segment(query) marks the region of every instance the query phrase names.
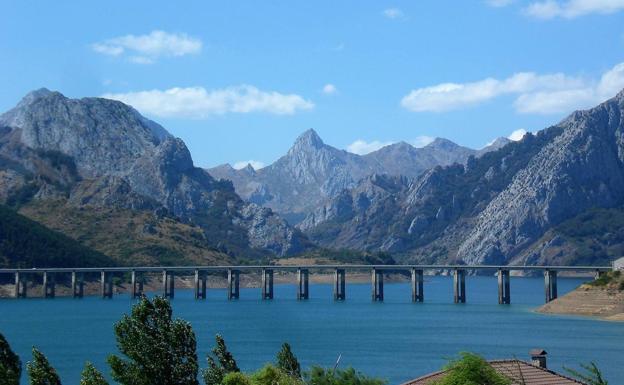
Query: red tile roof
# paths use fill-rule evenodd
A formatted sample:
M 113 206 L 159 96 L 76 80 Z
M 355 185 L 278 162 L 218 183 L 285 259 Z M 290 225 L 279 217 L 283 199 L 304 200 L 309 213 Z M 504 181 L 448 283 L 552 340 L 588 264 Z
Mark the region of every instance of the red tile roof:
M 527 362 L 515 359 L 508 360 L 499 360 L 489 361 L 489 363 L 496 371 L 512 380 L 512 384 L 533 385 L 587 385 L 583 383 L 550 370 L 535 366 Z M 446 371 L 438 371 L 407 382 L 401 385 L 431 385 L 436 381 L 441 379 L 446 375 Z

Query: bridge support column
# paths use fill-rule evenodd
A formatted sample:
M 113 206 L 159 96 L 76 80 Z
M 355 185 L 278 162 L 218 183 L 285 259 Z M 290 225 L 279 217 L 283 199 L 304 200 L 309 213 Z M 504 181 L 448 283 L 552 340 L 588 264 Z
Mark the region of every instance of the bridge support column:
M 100 277 L 100 281 L 101 291 L 102 298 L 105 298 L 112 299 L 113 292 L 112 288 L 112 284 L 111 273 L 106 274 L 108 273 L 105 271 L 101 271 Z
M 411 268 L 411 284 L 412 298 L 412 302 L 424 302 L 424 287 L 423 270 L 419 269 Z
M 239 281 L 240 279 L 240 271 L 231 269 L 228 269 L 228 300 L 235 299 L 239 299 L 240 289 Z
M 48 274 L 48 272 L 44 272 L 43 275 L 43 294 L 44 298 L 54 298 L 55 296 L 55 285 L 54 278 L 52 273 Z
M 334 300 L 345 300 L 346 298 L 345 290 L 346 286 L 345 271 L 344 269 L 336 269 L 334 277 Z
M 175 289 L 174 275 L 173 273 L 166 270 L 163 270 L 162 282 L 163 286 L 163 294 L 165 298 L 166 298 L 174 299 Z
M 143 277 L 134 270 L 132 270 L 131 273 L 131 298 L 134 299 L 141 297 L 143 294 Z
M 298 284 L 297 299 L 300 300 L 309 299 L 309 272 L 307 269 L 303 269 L 299 268 L 297 271 L 297 280 Z
M 72 294 L 73 298 L 83 298 L 84 292 L 84 281 L 82 275 L 78 276 L 76 272 L 74 271 L 73 271 L 71 276 L 71 280 Z
M 600 277 L 604 275 L 604 272 L 599 270 L 595 270 L 594 277 L 595 280 L 599 279 Z
M 195 270 L 194 280 L 195 286 L 194 284 L 195 290 L 195 299 L 206 299 L 206 275 L 200 271 L 199 270 Z
M 545 280 L 545 302 L 547 303 L 557 298 L 557 270 L 547 270 L 544 272 Z
M 20 274 L 20 272 L 16 272 L 15 275 L 15 283 L 14 294 L 15 298 L 25 298 L 27 294 L 27 281 L 24 276 L 23 278 Z
M 262 269 L 262 300 L 269 299 L 273 299 L 273 269 Z
M 461 269 L 455 269 L 453 278 L 454 298 L 454 303 L 466 303 L 465 278 L 465 270 Z
M 510 270 L 500 269 L 498 271 L 498 304 L 510 304 Z
M 384 297 L 383 276 L 383 271 L 378 269 L 374 269 L 371 271 L 372 297 L 372 301 L 383 301 Z

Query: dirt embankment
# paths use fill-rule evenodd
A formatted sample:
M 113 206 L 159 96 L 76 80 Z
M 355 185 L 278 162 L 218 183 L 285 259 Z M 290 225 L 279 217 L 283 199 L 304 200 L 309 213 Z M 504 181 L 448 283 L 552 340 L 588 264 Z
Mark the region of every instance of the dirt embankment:
M 596 281 L 582 285 L 573 291 L 557 299 L 538 308 L 537 311 L 543 313 L 591 316 L 606 320 L 624 322 L 624 275 L 620 272 L 611 272 Z

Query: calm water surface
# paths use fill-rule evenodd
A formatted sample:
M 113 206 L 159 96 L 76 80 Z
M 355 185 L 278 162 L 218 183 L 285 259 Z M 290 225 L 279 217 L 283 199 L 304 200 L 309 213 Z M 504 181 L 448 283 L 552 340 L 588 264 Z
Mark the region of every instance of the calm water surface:
M 411 304 L 409 283 L 385 284 L 385 303 L 371 303 L 369 284 L 348 284 L 346 302 L 333 302 L 331 285 L 310 285 L 311 297 L 309 301 L 296 301 L 294 285 L 276 285 L 274 301 L 260 301 L 260 289 L 241 289 L 241 300 L 228 302 L 225 290 L 209 289 L 207 301 L 194 301 L 191 290 L 176 290 L 173 314 L 191 322 L 197 335 L 200 363 L 205 367 L 205 355 L 213 347 L 215 333 L 222 334 L 243 370 L 254 370 L 273 359 L 282 342 L 288 341 L 304 367 L 314 364 L 331 367 L 341 353 L 340 367 L 352 366 L 368 374 L 383 377 L 396 384 L 440 368 L 450 356 L 464 350 L 477 352 L 490 359 L 515 357 L 528 360 L 527 351 L 540 346 L 549 352 L 549 367 L 556 370 L 582 362 L 595 361 L 613 384 L 624 384 L 624 323 L 603 322 L 586 318 L 535 314 L 531 310 L 543 303 L 543 278 L 511 278 L 512 305 L 498 305 L 496 279 L 489 277 L 467 277 L 467 304 L 452 304 L 452 283 L 450 277 L 425 277 L 425 304 Z M 85 359 L 94 362 L 99 369 L 106 372 L 105 357 L 116 350 L 112 327 L 122 314 L 129 311 L 132 303 L 126 295 L 118 295 L 112 301 L 93 297 L 76 300 L 70 298 L 13 300 L 0 300 L 0 330 L 8 339 L 24 363 L 30 359 L 30 349 L 34 344 L 43 351 L 62 376 L 64 384 L 77 384 Z M 560 296 L 579 285 L 584 279 L 558 278 Z

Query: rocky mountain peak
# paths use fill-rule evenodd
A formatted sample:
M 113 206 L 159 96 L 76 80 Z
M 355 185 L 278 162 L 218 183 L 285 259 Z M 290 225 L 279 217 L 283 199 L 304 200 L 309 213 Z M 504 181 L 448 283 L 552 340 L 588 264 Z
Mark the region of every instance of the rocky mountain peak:
M 313 148 L 318 149 L 322 148 L 325 144 L 319 136 L 314 129 L 308 129 L 297 138 L 291 150 L 309 148 Z
M 438 137 L 434 139 L 434 141 L 426 145 L 425 148 L 433 149 L 448 150 L 452 150 L 460 147 L 462 147 L 450 140 Z

